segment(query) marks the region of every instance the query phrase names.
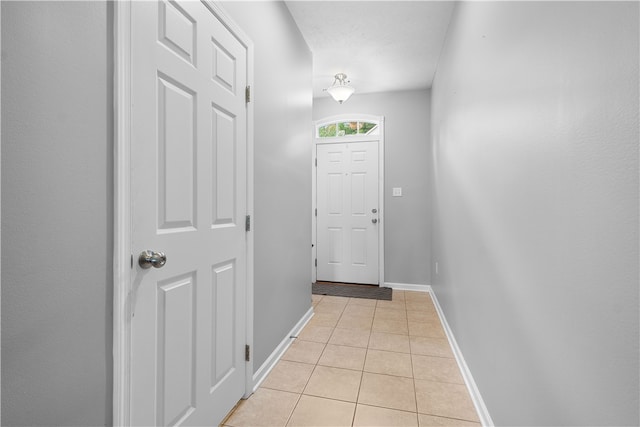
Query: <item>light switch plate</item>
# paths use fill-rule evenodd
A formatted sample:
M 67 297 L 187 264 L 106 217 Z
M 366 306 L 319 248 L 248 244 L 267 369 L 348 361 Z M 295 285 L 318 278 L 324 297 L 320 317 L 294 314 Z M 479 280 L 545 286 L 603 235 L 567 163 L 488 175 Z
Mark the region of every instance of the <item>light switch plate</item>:
M 392 196 L 395 197 L 401 197 L 402 195 L 402 189 L 401 187 L 397 187 L 392 189 Z

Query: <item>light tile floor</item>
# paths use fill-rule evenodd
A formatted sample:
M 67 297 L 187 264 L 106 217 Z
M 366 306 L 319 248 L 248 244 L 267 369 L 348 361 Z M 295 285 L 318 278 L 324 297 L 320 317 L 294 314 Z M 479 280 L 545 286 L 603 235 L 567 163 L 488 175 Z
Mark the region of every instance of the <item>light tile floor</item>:
M 479 420 L 432 301 L 428 293 L 393 290 L 393 301 L 385 301 L 313 295 L 314 315 L 259 388 L 249 399 L 242 401 L 223 424 L 230 427 L 262 426 L 479 426 Z

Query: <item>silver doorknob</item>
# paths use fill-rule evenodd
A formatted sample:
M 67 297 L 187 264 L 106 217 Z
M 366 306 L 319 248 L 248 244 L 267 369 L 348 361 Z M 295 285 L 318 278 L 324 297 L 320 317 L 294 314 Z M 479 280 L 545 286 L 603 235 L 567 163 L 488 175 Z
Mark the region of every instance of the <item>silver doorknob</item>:
M 166 263 L 166 255 L 161 252 L 155 252 L 150 250 L 146 250 L 141 252 L 138 259 L 139 266 L 144 269 L 148 269 L 152 267 L 157 268 L 163 267 Z
M 372 218 L 372 223 L 376 224 L 378 221 L 375 217 L 373 220 Z

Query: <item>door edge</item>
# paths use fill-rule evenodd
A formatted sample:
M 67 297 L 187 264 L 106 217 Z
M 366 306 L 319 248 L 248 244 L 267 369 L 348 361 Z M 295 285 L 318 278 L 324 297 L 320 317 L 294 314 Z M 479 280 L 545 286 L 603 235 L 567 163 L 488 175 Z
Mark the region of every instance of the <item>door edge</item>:
M 254 309 L 254 226 L 252 225 L 246 232 L 245 248 L 246 252 L 245 291 L 245 344 L 254 349 L 253 319 Z M 207 7 L 246 49 L 247 55 L 246 83 L 248 88 L 252 88 L 254 84 L 254 45 L 251 39 L 224 9 L 218 1 L 210 0 L 200 0 Z M 254 100 L 252 95 L 245 103 L 247 109 L 246 132 L 246 215 L 250 216 L 252 224 L 254 224 L 254 114 Z M 253 357 L 249 357 L 245 362 L 245 377 L 243 398 L 248 398 L 253 392 L 254 385 L 253 376 L 254 368 Z
M 127 299 L 130 291 L 131 251 L 130 160 L 130 117 L 131 113 L 130 96 L 131 46 L 131 1 L 113 2 L 114 12 L 113 30 L 114 34 L 114 186 L 114 238 L 113 271 L 114 276 L 113 297 L 113 392 L 112 424 L 116 426 L 130 426 L 130 337 L 131 333 L 127 305 Z
M 253 319 L 254 311 L 254 226 L 252 225 L 246 233 L 246 271 L 245 340 L 245 344 L 254 349 Z M 226 27 L 246 49 L 247 55 L 247 67 L 246 71 L 247 85 L 250 88 L 254 87 L 254 42 L 230 16 L 218 2 L 211 0 L 201 0 L 209 9 Z M 247 153 L 246 164 L 246 215 L 251 216 L 251 223 L 255 225 L 254 208 L 254 100 L 252 95 L 245 104 L 247 109 L 246 132 Z M 243 398 L 247 398 L 253 393 L 254 385 L 253 375 L 254 371 L 253 356 L 245 364 L 245 387 Z

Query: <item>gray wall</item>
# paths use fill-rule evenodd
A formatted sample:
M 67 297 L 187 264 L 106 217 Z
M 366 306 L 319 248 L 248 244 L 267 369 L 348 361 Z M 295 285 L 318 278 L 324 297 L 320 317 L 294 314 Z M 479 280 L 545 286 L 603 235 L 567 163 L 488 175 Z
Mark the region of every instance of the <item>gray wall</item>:
M 255 260 L 254 369 L 258 369 L 311 306 L 311 293 L 309 260 L 311 252 L 311 177 L 309 166 L 311 155 L 310 131 L 312 96 L 311 90 L 312 72 L 311 53 L 283 2 L 225 2 L 224 7 L 255 43 L 255 84 L 252 90 L 255 104 L 254 181 L 255 207 Z
M 439 262 L 439 274 L 433 274 L 433 287 L 496 425 L 639 425 L 638 208 L 639 3 L 589 2 L 464 2 L 455 10 L 433 87 L 434 261 Z
M 423 90 L 361 94 L 357 92 L 357 82 L 352 82 L 356 89 L 356 93 L 342 105 L 338 104 L 329 96 L 314 98 L 313 119 L 317 120 L 330 116 L 352 113 L 370 114 L 385 116 L 385 282 L 414 284 L 430 284 L 430 263 L 424 260 L 430 260 L 430 224 L 431 220 L 429 159 L 430 151 L 430 108 L 431 94 L 429 90 Z M 403 197 L 392 197 L 392 187 L 402 187 Z
M 50 2 L 2 2 L 2 380 L 2 425 L 109 425 L 111 421 L 112 345 L 112 168 L 112 12 L 105 2 L 54 3 Z

